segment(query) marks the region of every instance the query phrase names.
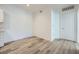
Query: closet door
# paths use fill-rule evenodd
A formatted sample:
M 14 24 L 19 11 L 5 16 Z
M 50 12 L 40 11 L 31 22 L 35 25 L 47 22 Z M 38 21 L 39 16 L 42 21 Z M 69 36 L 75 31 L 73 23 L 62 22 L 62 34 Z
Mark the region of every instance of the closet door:
M 61 27 L 60 25 L 61 29 L 61 38 L 64 39 L 75 41 L 76 41 L 75 34 L 75 20 L 76 22 L 75 15 L 75 10 L 66 10 L 68 11 L 63 11 L 62 14 L 61 23 L 60 21 Z

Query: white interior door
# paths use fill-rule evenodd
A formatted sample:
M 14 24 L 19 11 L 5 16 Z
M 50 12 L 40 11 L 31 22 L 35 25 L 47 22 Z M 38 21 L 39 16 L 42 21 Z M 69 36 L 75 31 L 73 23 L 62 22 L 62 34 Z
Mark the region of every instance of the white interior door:
M 64 11 L 62 12 L 62 16 L 60 24 L 62 25 L 60 25 L 61 29 L 60 27 L 61 33 L 61 38 L 64 39 L 75 41 L 76 40 L 75 37 L 75 26 L 74 28 L 75 24 L 75 11 L 73 10 L 67 10 L 69 11 Z

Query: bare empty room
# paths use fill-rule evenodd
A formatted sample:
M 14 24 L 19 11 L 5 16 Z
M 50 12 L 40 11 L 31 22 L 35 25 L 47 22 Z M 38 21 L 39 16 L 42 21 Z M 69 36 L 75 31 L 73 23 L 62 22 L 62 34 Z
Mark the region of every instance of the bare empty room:
M 78 38 L 79 34 L 79 5 L 77 4 L 0 4 L 0 54 L 78 54 L 79 52 L 79 36 Z

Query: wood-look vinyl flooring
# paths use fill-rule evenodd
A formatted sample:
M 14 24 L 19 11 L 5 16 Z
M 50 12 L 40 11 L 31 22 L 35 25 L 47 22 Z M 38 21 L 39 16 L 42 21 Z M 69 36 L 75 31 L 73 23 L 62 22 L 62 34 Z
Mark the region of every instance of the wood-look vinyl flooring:
M 0 49 L 0 54 L 78 54 L 79 52 L 79 44 L 75 42 L 67 40 L 62 39 L 64 40 L 61 39 L 52 41 L 50 41 L 40 38 L 34 37 L 30 38 L 25 38 L 27 39 L 18 40 L 14 42 L 12 42 L 1 48 Z

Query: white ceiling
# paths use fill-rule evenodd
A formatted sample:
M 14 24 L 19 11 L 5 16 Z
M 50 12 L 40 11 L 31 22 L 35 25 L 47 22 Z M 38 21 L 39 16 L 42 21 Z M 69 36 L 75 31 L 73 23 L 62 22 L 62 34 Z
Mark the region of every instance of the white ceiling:
M 29 11 L 33 12 L 37 12 L 37 11 L 45 9 L 43 10 L 47 9 L 54 8 L 58 9 L 56 8 L 60 9 L 58 8 L 64 8 L 70 6 L 72 4 L 30 4 L 30 6 L 28 8 L 26 4 L 18 4 L 17 6 Z

